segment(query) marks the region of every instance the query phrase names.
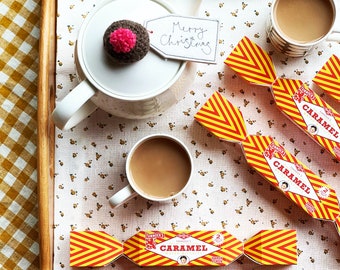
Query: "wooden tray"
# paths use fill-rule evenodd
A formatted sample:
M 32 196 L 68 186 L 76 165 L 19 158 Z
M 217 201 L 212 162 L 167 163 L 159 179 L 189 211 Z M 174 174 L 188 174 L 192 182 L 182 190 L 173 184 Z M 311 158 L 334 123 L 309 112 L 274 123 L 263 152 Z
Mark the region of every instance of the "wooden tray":
M 51 113 L 54 108 L 56 88 L 55 78 L 56 72 L 56 30 L 57 8 L 57 0 L 42 0 L 41 5 L 41 17 L 40 48 L 38 92 L 38 195 L 39 210 L 40 254 L 40 269 L 47 270 L 53 270 L 54 254 L 54 234 L 53 230 L 54 222 L 54 178 L 55 134 L 54 126 L 51 120 Z M 314 168 L 322 168 L 329 176 L 330 184 L 335 186 L 335 178 L 330 176 L 336 165 L 332 163 L 326 164 L 321 164 L 314 162 Z M 313 223 L 314 243 L 320 243 L 316 237 L 322 235 L 323 229 L 316 222 L 309 219 L 309 224 Z M 308 226 L 300 226 L 300 223 L 294 223 L 299 229 L 300 237 L 307 236 L 310 243 L 313 243 L 313 237 L 308 234 L 309 232 Z M 298 148 L 303 148 L 304 135 L 301 132 L 301 140 L 297 140 Z M 258 202 L 270 202 L 267 197 L 263 198 L 260 196 L 256 198 Z M 277 214 L 286 215 L 281 209 L 277 209 L 277 207 L 273 207 Z M 308 263 L 308 258 L 309 254 L 306 251 L 301 257 L 305 256 L 305 263 Z M 287 205 L 284 209 L 288 209 L 290 202 L 284 198 L 282 201 Z M 299 218 L 290 217 L 291 223 Z M 330 252 L 337 247 L 333 244 L 329 244 L 332 248 Z M 281 114 L 278 113 L 277 119 L 281 119 Z M 296 216 L 300 213 L 294 209 Z M 304 240 L 302 240 L 300 245 L 304 245 Z M 330 243 L 336 242 L 326 239 Z M 259 189 L 264 195 L 263 189 Z M 322 160 L 326 161 L 325 155 Z M 290 139 L 283 136 L 283 139 Z M 319 258 L 318 262 L 323 263 Z M 262 118 L 267 119 L 262 114 Z M 315 148 L 315 153 L 317 153 L 317 148 Z M 282 133 L 276 133 L 278 136 Z M 256 104 L 260 103 L 259 99 Z M 259 93 L 257 97 L 261 97 Z M 258 266 L 259 270 L 262 267 Z M 334 239 L 333 231 L 332 235 Z
M 38 189 L 39 217 L 40 249 L 40 269 L 48 270 L 53 268 L 53 198 L 54 144 L 54 127 L 50 120 L 51 111 L 53 110 L 55 97 L 55 69 L 56 47 L 56 10 L 57 0 L 43 0 L 41 6 L 41 21 L 40 25 L 41 29 L 40 35 L 39 64 L 38 97 Z

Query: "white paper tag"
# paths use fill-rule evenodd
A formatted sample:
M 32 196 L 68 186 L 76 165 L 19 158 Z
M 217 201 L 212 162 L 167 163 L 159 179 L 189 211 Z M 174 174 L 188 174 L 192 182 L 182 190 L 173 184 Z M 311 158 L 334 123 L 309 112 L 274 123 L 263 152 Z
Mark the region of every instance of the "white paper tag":
M 150 41 L 150 46 L 165 58 L 176 59 L 198 62 L 211 63 L 216 63 L 216 56 L 218 40 L 219 21 L 217 20 L 195 17 L 182 16 L 173 14 L 149 20 L 145 22 L 145 28 L 149 31 Z

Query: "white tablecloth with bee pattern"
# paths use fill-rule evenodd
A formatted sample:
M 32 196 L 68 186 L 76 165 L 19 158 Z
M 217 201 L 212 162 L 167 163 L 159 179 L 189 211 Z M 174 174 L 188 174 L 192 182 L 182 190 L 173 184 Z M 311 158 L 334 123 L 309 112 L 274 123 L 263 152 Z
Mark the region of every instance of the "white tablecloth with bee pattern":
M 340 194 L 340 163 L 313 141 L 279 111 L 269 88 L 251 85 L 242 80 L 224 64 L 224 60 L 242 37 L 247 36 L 271 54 L 278 76 L 302 80 L 308 84 L 339 112 L 340 105 L 324 94 L 321 89 L 312 83 L 312 78 L 332 54 L 340 55 L 340 44 L 335 42 L 324 42 L 307 56 L 295 59 L 276 53 L 266 38 L 265 25 L 269 15 L 272 1 L 244 0 L 203 0 L 199 8 L 198 16 L 220 20 L 217 65 L 198 63 L 195 79 L 189 89 L 183 89 L 186 93 L 184 98 L 160 116 L 143 120 L 129 120 L 115 117 L 99 109 L 80 124 L 68 131 L 56 130 L 55 161 L 55 225 L 54 269 L 69 269 L 69 231 L 74 230 L 102 230 L 123 241 L 142 230 L 226 230 L 242 241 L 246 240 L 263 229 L 297 229 L 298 265 L 274 268 L 279 269 L 340 269 L 340 238 L 335 229 L 334 224 L 313 219 L 268 183 L 247 164 L 239 144 L 220 141 L 194 120 L 194 115 L 216 90 L 242 110 L 249 134 L 271 135 L 288 150 L 309 167 Z M 189 148 L 194 158 L 194 174 L 192 184 L 180 197 L 166 204 L 155 203 L 138 197 L 116 209 L 110 207 L 107 199 L 127 183 L 124 168 L 127 154 L 134 143 L 145 135 L 162 132 L 173 135 L 181 139 Z M 57 100 L 62 99 L 77 83 L 74 61 L 74 49 L 79 29 L 83 20 L 99 2 L 94 0 L 59 1 L 57 24 L 58 45 L 57 56 Z M 223 269 L 260 269 L 265 268 L 243 256 Z M 139 269 L 133 263 L 124 258 L 120 258 L 104 269 Z M 181 12 L 181 1 L 170 1 Z

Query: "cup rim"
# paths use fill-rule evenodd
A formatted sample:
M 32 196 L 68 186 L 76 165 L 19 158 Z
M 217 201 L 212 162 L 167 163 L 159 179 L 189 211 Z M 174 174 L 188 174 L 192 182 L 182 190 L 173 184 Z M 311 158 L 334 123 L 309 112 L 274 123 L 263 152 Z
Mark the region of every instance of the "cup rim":
M 125 169 L 127 177 L 128 183 L 137 194 L 146 199 L 152 201 L 161 202 L 168 201 L 178 196 L 190 185 L 193 173 L 193 159 L 187 146 L 179 139 L 169 134 L 161 133 L 155 133 L 157 134 L 152 134 L 145 136 L 137 141 L 132 147 L 129 152 L 126 160 Z M 147 194 L 140 190 L 132 179 L 132 177 L 130 173 L 129 166 L 133 154 L 140 145 L 145 142 L 149 140 L 155 139 L 156 138 L 165 138 L 175 142 L 185 151 L 189 160 L 191 166 L 190 171 L 189 177 L 186 182 L 182 189 L 175 194 L 167 197 L 154 197 Z
M 328 32 L 318 39 L 315 40 L 311 42 L 300 43 L 293 39 L 292 39 L 288 36 L 282 32 L 276 21 L 274 17 L 275 8 L 277 4 L 280 0 L 275 0 L 271 7 L 271 11 L 270 18 L 273 26 L 274 24 L 275 26 L 275 30 L 280 36 L 282 38 L 288 42 L 290 43 L 290 45 L 303 48 L 307 47 L 311 47 L 325 40 L 332 32 L 334 28 L 336 20 L 337 12 L 336 13 L 336 8 L 334 0 L 328 0 L 332 7 L 333 11 L 333 19 L 332 24 L 328 31 Z
M 168 90 L 171 86 L 175 84 L 182 74 L 187 65 L 187 61 L 181 60 L 173 60 L 175 61 L 179 61 L 179 67 L 177 71 L 171 79 L 163 85 L 148 94 L 143 94 L 136 96 L 131 96 L 120 94 L 119 95 L 118 91 L 114 92 L 105 87 L 94 78 L 93 78 L 88 70 L 86 65 L 86 61 L 83 56 L 83 52 L 82 47 L 84 35 L 89 24 L 91 20 L 96 14 L 100 10 L 112 2 L 107 2 L 102 5 L 98 6 L 91 14 L 89 14 L 83 22 L 78 35 L 77 41 L 77 45 L 75 49 L 75 52 L 77 59 L 76 65 L 79 65 L 79 68 L 82 72 L 86 80 L 88 80 L 98 91 L 102 92 L 108 96 L 119 100 L 130 101 L 141 101 L 156 97 Z M 162 6 L 171 13 L 176 13 L 175 9 L 170 5 L 166 2 L 162 0 L 149 0 L 150 2 L 154 2 Z M 150 53 L 157 54 L 156 52 L 152 52 Z

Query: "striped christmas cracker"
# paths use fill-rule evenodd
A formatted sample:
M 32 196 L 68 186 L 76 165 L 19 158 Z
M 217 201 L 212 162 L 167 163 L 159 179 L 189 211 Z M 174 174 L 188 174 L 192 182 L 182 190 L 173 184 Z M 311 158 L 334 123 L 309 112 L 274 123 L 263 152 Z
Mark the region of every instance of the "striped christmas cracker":
M 219 93 L 215 92 L 200 109 L 195 115 L 195 119 L 221 140 L 237 142 L 241 145 L 248 164 L 280 191 L 299 206 L 307 213 L 314 218 L 334 222 L 340 235 L 339 223 L 340 209 L 339 204 L 335 190 L 321 179 L 307 167 L 275 140 L 269 136 L 248 135 L 246 131 L 244 120 L 241 111 Z
M 142 266 L 222 266 L 228 265 L 243 255 L 247 256 L 255 262 L 259 264 L 268 265 L 284 265 L 297 264 L 296 230 L 264 230 L 252 237 L 244 243 L 229 233 L 223 230 L 193 231 L 185 231 L 141 231 L 131 237 L 123 243 L 121 243 L 113 237 L 106 233 L 101 231 L 72 231 L 70 234 L 70 262 L 71 266 L 82 267 L 96 267 L 103 266 L 112 262 L 123 255 L 137 265 Z
M 259 46 L 247 37 L 243 37 L 224 62 L 241 77 L 252 84 L 260 85 L 270 87 L 278 108 L 294 123 L 316 142 L 340 161 L 340 114 L 336 111 L 316 94 L 316 93 L 300 80 L 281 78 L 277 78 L 276 72 L 271 57 Z M 314 80 L 319 83 L 323 82 L 323 86 L 334 89 L 339 85 L 339 59 L 334 56 L 331 58 L 330 63 L 318 74 Z
M 329 95 L 333 98 L 338 101 L 340 101 L 340 58 L 333 54 L 327 61 L 313 79 L 313 82 L 323 89 L 325 93 Z

